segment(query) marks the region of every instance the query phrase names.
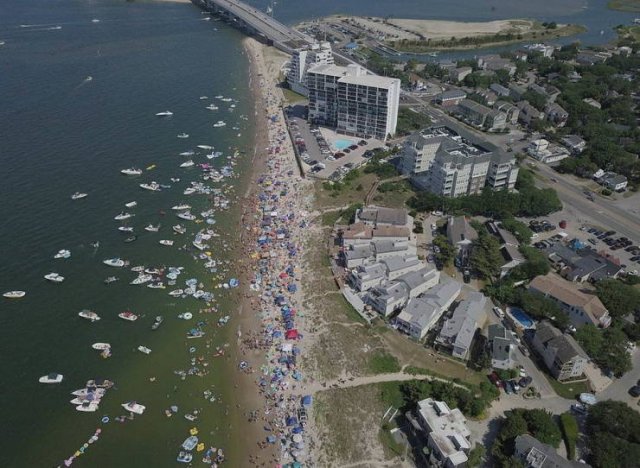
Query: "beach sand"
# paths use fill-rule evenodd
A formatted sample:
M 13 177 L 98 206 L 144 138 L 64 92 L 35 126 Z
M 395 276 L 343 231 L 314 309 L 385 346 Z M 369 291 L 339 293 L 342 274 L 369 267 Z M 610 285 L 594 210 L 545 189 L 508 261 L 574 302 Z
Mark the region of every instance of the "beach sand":
M 305 193 L 312 187 L 311 183 L 303 179 L 298 172 L 292 145 L 287 132 L 281 105 L 285 101 L 281 89 L 277 86 L 281 67 L 287 57 L 274 49 L 265 46 L 248 37 L 243 42 L 250 64 L 250 87 L 255 104 L 255 150 L 252 161 L 252 172 L 249 184 L 242 200 L 243 212 L 238 231 L 241 278 L 243 285 L 239 310 L 240 321 L 236 335 L 236 348 L 231 357 L 236 362 L 246 361 L 248 368 L 237 370 L 232 377 L 236 393 L 233 421 L 238 425 L 232 429 L 242 438 L 238 458 L 233 461 L 234 466 L 275 466 L 281 462 L 293 461 L 291 457 L 282 459 L 279 442 L 267 445 L 266 438 L 270 434 L 280 439 L 291 439 L 292 435 L 285 423 L 286 416 L 296 412 L 300 401 L 300 384 L 289 376 L 273 383 L 273 376 L 277 369 L 284 368 L 278 362 L 283 344 L 294 344 L 302 356 L 291 369 L 304 370 L 303 357 L 311 342 L 299 306 L 303 303 L 300 277 L 304 272 L 295 267 L 295 280 L 283 279 L 281 273 L 292 261 L 284 242 L 270 248 L 270 274 L 260 282 L 256 280 L 257 264 L 259 250 L 257 238 L 261 233 L 262 214 L 258 197 L 267 187 L 259 181 L 270 178 L 286 187 L 288 195 L 281 195 L 275 205 L 280 210 L 295 215 L 295 220 L 289 223 L 281 221 L 279 226 L 288 228 L 289 234 L 287 241 L 301 249 L 304 230 L 298 225 L 305 217 Z M 284 331 L 280 309 L 266 290 L 271 285 L 289 280 L 299 286 L 297 292 L 289 293 L 283 287 L 289 305 L 297 309 L 296 328 L 305 338 L 296 342 L 272 339 L 268 329 L 278 328 Z M 312 439 L 310 422 L 304 429 L 305 442 Z M 262 288 L 256 291 L 248 288 L 252 281 Z M 259 385 L 261 378 L 272 385 Z

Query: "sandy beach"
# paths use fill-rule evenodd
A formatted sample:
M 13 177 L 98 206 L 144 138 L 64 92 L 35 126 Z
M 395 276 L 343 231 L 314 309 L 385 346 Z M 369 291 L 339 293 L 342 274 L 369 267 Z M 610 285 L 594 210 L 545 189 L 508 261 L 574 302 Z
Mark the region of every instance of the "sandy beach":
M 255 152 L 253 156 L 251 180 L 242 202 L 243 210 L 239 230 L 242 279 L 245 286 L 242 292 L 235 358 L 238 364 L 233 386 L 238 389 L 234 420 L 241 426 L 233 428 L 243 439 L 240 459 L 234 460 L 234 466 L 275 466 L 307 459 L 310 428 L 301 412 L 300 382 L 304 380 L 303 358 L 311 337 L 307 335 L 302 304 L 301 278 L 303 274 L 295 259 L 302 254 L 302 239 L 307 221 L 303 195 L 310 185 L 299 174 L 281 106 L 284 98 L 277 84 L 280 67 L 285 57 L 247 37 L 243 43 L 250 62 L 250 85 L 255 101 Z

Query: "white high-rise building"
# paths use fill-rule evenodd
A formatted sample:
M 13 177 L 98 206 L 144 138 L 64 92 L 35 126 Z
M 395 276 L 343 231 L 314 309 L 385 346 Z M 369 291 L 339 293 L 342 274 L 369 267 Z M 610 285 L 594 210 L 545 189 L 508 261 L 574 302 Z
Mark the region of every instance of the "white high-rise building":
M 375 138 L 385 141 L 388 135 L 395 134 L 397 122 L 400 91 L 400 80 L 368 74 L 365 69 L 357 65 L 351 65 L 344 67 L 333 65 L 318 65 L 309 68 L 307 74 L 307 86 L 309 93 L 309 120 L 316 123 L 334 127 L 337 132 L 363 138 Z
M 291 89 L 299 94 L 308 95 L 308 90 L 306 86 L 306 73 L 309 67 L 316 65 L 330 65 L 334 64 L 334 60 L 330 42 L 319 42 L 295 50 L 292 56 L 289 66 L 289 70 L 287 76 L 287 81 Z

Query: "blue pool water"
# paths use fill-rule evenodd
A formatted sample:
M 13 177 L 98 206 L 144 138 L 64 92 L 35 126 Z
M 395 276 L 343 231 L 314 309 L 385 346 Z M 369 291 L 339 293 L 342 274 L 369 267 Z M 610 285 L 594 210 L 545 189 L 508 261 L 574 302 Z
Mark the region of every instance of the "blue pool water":
M 334 147 L 338 150 L 342 150 L 354 144 L 355 144 L 355 142 L 351 140 L 345 139 L 339 139 L 334 142 Z
M 526 329 L 533 327 L 534 323 L 533 319 L 526 314 L 522 309 L 515 307 L 511 307 L 509 311 L 514 318 Z

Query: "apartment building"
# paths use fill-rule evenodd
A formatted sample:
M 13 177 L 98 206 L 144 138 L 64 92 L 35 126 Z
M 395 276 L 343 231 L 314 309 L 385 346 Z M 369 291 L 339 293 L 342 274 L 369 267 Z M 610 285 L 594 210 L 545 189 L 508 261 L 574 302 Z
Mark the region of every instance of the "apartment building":
M 442 196 L 455 197 L 480 193 L 486 185 L 498 191 L 504 189 L 511 190 L 515 187 L 518 171 L 518 167 L 514 156 L 484 142 L 479 141 L 465 130 L 442 125 L 429 128 L 411 135 L 405 142 L 400 168 L 402 172 L 410 176 L 410 180 L 416 187 Z
M 505 128 L 507 118 L 506 114 L 498 110 L 492 109 L 469 99 L 465 99 L 460 102 L 456 108 L 456 113 L 466 122 L 476 127 L 489 131 L 497 131 Z
M 476 292 L 471 292 L 465 300 L 460 302 L 454 311 L 452 317 L 445 321 L 440 333 L 436 339 L 436 343 L 450 350 L 453 356 L 464 360 L 468 359 L 471 346 L 476 330 L 482 326 L 486 318 L 485 306 L 487 302 L 486 298 L 482 293 Z
M 532 342 L 532 346 L 544 361 L 546 366 L 550 372 L 558 381 L 562 381 L 579 377 L 583 375 L 585 367 L 588 361 L 588 356 L 571 335 L 562 334 L 558 329 L 553 326 L 549 322 L 545 321 L 538 324 Z
M 351 65 L 344 67 L 333 65 L 316 65 L 308 69 L 306 81 L 309 99 L 309 112 L 308 117 L 311 122 L 335 128 L 337 132 L 362 138 L 376 138 L 384 141 L 390 135 L 395 134 L 397 121 L 400 91 L 400 80 L 376 75 L 368 75 L 365 69 L 357 65 Z
M 328 42 L 320 42 L 311 44 L 299 49 L 294 50 L 289 66 L 287 77 L 287 82 L 292 90 L 303 95 L 308 96 L 308 89 L 306 85 L 306 77 L 308 68 L 317 65 L 330 65 L 334 64 L 334 58 L 332 53 L 331 44 Z

